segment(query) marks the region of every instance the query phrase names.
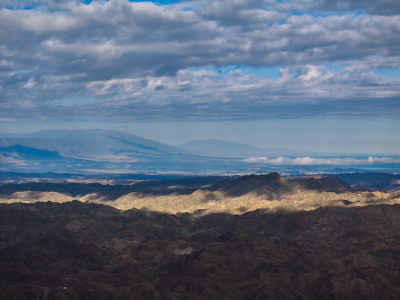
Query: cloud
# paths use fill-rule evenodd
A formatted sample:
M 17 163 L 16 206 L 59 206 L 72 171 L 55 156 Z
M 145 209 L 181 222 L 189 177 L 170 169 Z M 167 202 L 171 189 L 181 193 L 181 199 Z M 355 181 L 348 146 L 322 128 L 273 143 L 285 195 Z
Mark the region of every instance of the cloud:
M 104 80 L 89 81 L 85 87 L 85 98 L 76 94 L 65 98 L 65 89 L 71 89 L 75 86 L 80 86 L 79 77 L 75 78 L 49 77 L 46 84 L 36 79 L 29 97 L 35 97 L 38 92 L 38 84 L 42 84 L 41 96 L 53 92 L 53 99 L 47 102 L 26 98 L 21 102 L 18 110 L 12 105 L 6 107 L 7 102 L 2 103 L 6 116 L 21 117 L 28 112 L 34 115 L 46 112 L 46 117 L 68 116 L 72 117 L 81 115 L 90 116 L 100 116 L 120 119 L 163 118 L 232 119 L 236 118 L 247 119 L 268 117 L 272 118 L 289 118 L 300 114 L 304 117 L 320 116 L 357 115 L 396 116 L 400 112 L 396 98 L 400 95 L 400 80 L 396 78 L 386 78 L 371 72 L 360 74 L 353 70 L 334 72 L 322 66 L 308 65 L 300 67 L 288 67 L 280 69 L 280 78 L 273 79 L 246 73 L 236 68 L 221 75 L 218 71 L 185 69 L 178 71 L 175 76 L 150 76 L 119 78 Z M 29 76 L 22 74 L 23 79 L 21 84 L 25 91 L 32 81 Z M 78 99 L 72 102 L 67 99 Z M 86 97 L 89 101 L 84 101 Z
M 14 118 L 5 118 L 7 117 L 3 118 L 4 117 L 0 118 L 0 122 L 14 122 L 17 120 Z
M 295 158 L 285 157 L 280 157 L 268 159 L 267 157 L 250 157 L 243 160 L 244 162 L 251 163 L 259 163 L 277 165 L 294 165 L 305 166 L 320 165 L 343 166 L 361 165 L 384 164 L 393 164 L 400 163 L 400 159 L 395 158 L 381 157 L 373 157 L 371 156 L 367 159 L 345 158 L 330 158 L 300 157 Z
M 311 10 L 321 12 L 338 12 L 360 10 L 367 13 L 385 15 L 389 15 L 398 14 L 400 11 L 400 5 L 398 1 L 394 0 L 383 0 L 379 1 L 371 0 L 339 0 L 335 1 L 325 0 L 300 0 L 296 1 L 288 0 L 283 1 L 268 1 L 271 7 L 278 10 L 289 11 L 295 11 L 302 12 Z
M 285 14 L 275 11 L 264 9 L 264 1 L 256 0 L 241 0 L 223 1 L 208 0 L 204 1 L 196 1 L 195 8 L 204 18 L 217 21 L 219 23 L 225 26 L 245 26 L 256 27 L 266 23 L 274 24 L 277 21 L 284 20 Z
M 89 5 L 75 1 L 2 1 L 3 8 L 0 12 L 1 60 L 0 85 L 2 97 L 0 107 L 8 116 L 15 118 L 38 117 L 45 118 L 74 117 L 106 115 L 115 118 L 133 117 L 198 118 L 222 117 L 230 119 L 298 116 L 299 112 L 304 114 L 343 115 L 381 115 L 392 116 L 399 113 L 399 107 L 394 104 L 400 95 L 400 78 L 378 73 L 381 69 L 399 70 L 398 42 L 400 38 L 400 16 L 395 13 L 383 13 L 390 1 L 375 2 L 347 1 L 327 2 L 304 0 L 299 2 L 289 1 L 278 2 L 253 0 L 215 1 L 191 1 L 168 5 L 159 5 L 149 2 L 130 2 L 126 0 L 92 1 Z M 279 68 L 281 77 L 274 79 L 242 71 L 242 67 L 261 68 Z M 74 97 L 94 97 L 96 101 L 63 105 L 53 99 L 68 99 Z M 300 2 L 305 8 L 300 15 L 292 13 Z M 318 11 L 332 11 L 327 16 L 318 16 Z M 365 13 L 354 13 L 361 5 Z
M 265 163 L 269 161 L 267 157 L 250 157 L 245 159 L 242 161 L 249 163 Z

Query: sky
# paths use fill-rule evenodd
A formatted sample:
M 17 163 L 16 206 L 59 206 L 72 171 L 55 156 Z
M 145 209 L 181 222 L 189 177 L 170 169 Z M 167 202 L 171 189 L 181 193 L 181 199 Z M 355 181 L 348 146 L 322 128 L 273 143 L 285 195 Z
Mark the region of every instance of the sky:
M 342 153 L 400 154 L 400 42 L 400 2 L 396 0 L 367 1 L 321 0 L 276 1 L 272 0 L 190 1 L 157 1 L 153 2 L 118 0 L 102 1 L 0 0 L 0 134 L 27 133 L 42 129 L 100 128 L 121 130 L 175 145 L 198 139 L 213 138 L 246 143 L 261 147 L 282 147 L 302 150 Z

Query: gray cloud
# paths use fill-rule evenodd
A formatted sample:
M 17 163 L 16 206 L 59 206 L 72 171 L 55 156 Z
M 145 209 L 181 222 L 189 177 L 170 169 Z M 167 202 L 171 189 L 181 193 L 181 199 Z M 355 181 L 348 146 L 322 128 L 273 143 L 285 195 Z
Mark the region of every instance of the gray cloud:
M 276 9 L 286 10 L 293 11 L 293 10 L 300 11 L 306 11 L 313 10 L 319 12 L 328 12 L 347 11 L 360 10 L 368 13 L 377 14 L 389 15 L 398 14 L 400 11 L 400 5 L 399 1 L 395 0 L 382 0 L 378 1 L 372 0 L 339 0 L 335 1 L 325 0 L 303 0 L 293 1 L 288 0 L 280 2 L 272 1 L 267 1 Z
M 197 11 L 206 19 L 214 20 L 223 25 L 228 26 L 234 26 L 236 27 L 241 26 L 254 28 L 266 24 L 272 24 L 285 18 L 285 14 L 280 12 L 265 9 L 265 2 L 261 0 L 238 0 L 226 1 L 204 0 L 206 1 L 190 2 L 190 5 L 194 5 Z
M 110 117 L 149 116 L 200 118 L 231 118 L 296 116 L 299 110 L 305 114 L 346 115 L 395 115 L 399 110 L 395 103 L 400 95 L 400 78 L 377 75 L 374 70 L 399 69 L 400 16 L 395 13 L 382 15 L 389 2 L 336 1 L 334 5 L 324 1 L 287 1 L 280 3 L 269 1 L 193 1 L 165 6 L 160 6 L 147 2 L 133 3 L 123 0 L 105 2 L 99 1 L 87 5 L 74 1 L 1 1 L 3 8 L 0 13 L 1 59 L 0 83 L 2 118 L 39 117 L 43 118 L 65 116 L 74 117 L 105 115 Z M 274 79 L 242 72 L 242 66 L 280 68 L 280 78 Z M 206 71 L 200 68 L 211 66 L 218 68 L 238 66 L 238 69 L 220 74 L 213 69 Z M 310 10 L 294 16 L 290 11 L 301 3 Z M 320 10 L 348 12 L 319 17 L 312 14 Z M 376 14 L 353 14 L 352 9 L 359 9 Z M 69 100 L 86 97 L 93 100 L 80 102 Z M 27 10 L 20 9 L 29 6 L 34 9 Z

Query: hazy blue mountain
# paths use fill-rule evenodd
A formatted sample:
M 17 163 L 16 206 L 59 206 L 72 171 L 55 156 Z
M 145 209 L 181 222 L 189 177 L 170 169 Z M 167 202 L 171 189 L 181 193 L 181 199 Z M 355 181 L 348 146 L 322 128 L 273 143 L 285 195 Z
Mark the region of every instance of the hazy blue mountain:
M 184 144 L 180 147 L 196 153 L 212 156 L 225 157 L 233 157 L 246 158 L 252 156 L 261 156 L 269 154 L 279 155 L 284 154 L 293 154 L 294 152 L 287 149 L 270 148 L 266 149 L 261 148 L 246 144 L 239 143 L 228 141 L 213 139 L 207 139 L 203 140 L 195 140 Z
M 0 147 L 0 167 L 2 171 L 37 172 L 49 171 L 50 170 L 59 172 L 61 170 L 70 170 L 71 172 L 76 165 L 82 165 L 80 159 L 66 158 L 61 156 L 58 152 L 41 149 L 15 144 L 7 147 Z
M 3 147 L 11 147 L 17 145 L 56 152 L 65 157 L 85 159 L 106 160 L 108 161 L 135 160 L 145 155 L 157 156 L 176 155 L 181 155 L 188 151 L 176 147 L 160 143 L 131 134 L 109 130 L 50 130 L 48 131 L 41 131 L 27 135 L 20 135 L 13 137 L 6 137 L 1 139 L 0 144 Z
M 241 160 L 208 157 L 203 155 L 195 154 L 185 149 L 161 143 L 130 134 L 111 130 L 52 130 L 50 131 L 41 131 L 31 134 L 8 136 L 0 139 L 0 165 L 3 171 L 34 172 L 66 172 L 73 173 L 77 172 L 120 173 L 161 172 L 173 172 L 177 173 L 184 172 L 194 173 L 199 172 L 208 172 L 218 170 L 227 170 L 240 167 L 244 164 Z
M 0 148 L 1 153 L 5 157 L 17 159 L 34 160 L 57 160 L 64 159 L 64 158 L 60 156 L 57 152 L 45 150 L 42 150 L 34 148 L 18 145 L 14 145 L 12 146 Z
M 284 174 L 304 174 L 318 170 L 332 170 L 328 163 L 322 165 L 314 164 L 301 164 L 304 160 L 314 162 L 316 158 L 302 158 L 300 153 L 284 149 L 262 149 L 250 145 L 218 140 L 200 140 L 191 142 L 180 147 L 172 146 L 130 134 L 111 130 L 54 130 L 50 131 L 42 131 L 30 134 L 0 137 L 0 167 L 3 172 L 21 172 L 30 173 L 34 172 L 97 173 L 116 173 L 123 174 L 128 173 L 167 174 L 220 174 L 224 172 L 231 172 L 236 174 L 249 173 L 261 173 L 278 171 Z M 387 168 L 398 170 L 398 165 L 394 159 L 392 164 L 386 163 L 379 166 L 390 172 Z M 358 165 L 366 168 L 375 166 L 369 163 L 368 158 L 358 159 L 365 165 Z M 333 166 L 337 167 L 336 159 L 326 161 L 332 161 Z M 297 165 L 292 163 L 297 158 L 301 162 Z M 277 163 L 272 160 L 278 158 L 283 162 Z

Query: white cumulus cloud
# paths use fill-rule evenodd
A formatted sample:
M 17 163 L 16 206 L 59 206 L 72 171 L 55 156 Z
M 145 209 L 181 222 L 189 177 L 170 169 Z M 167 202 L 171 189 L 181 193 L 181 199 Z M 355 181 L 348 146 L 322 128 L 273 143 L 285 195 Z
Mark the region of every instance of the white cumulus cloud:
M 293 158 L 289 157 L 284 157 L 280 156 L 280 157 L 270 159 L 266 157 L 251 157 L 244 159 L 244 162 L 251 163 L 259 163 L 277 165 L 295 165 L 304 166 L 321 165 L 344 166 L 360 165 L 383 164 L 389 164 L 400 163 L 400 159 L 396 158 L 382 157 L 371 157 L 371 155 L 368 159 L 346 158 L 331 158 L 309 157 L 310 156 Z

